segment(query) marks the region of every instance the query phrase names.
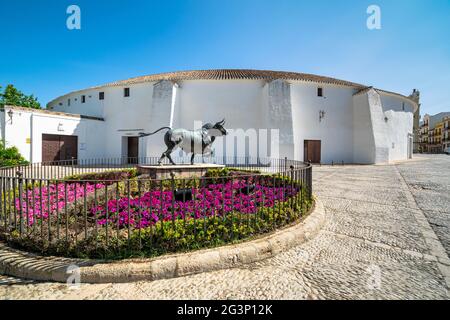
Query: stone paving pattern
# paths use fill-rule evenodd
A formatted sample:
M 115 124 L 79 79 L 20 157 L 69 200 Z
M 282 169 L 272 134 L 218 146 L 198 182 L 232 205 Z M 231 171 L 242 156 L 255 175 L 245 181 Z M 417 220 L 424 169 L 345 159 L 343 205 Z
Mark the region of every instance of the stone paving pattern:
M 310 241 L 267 260 L 249 265 L 243 268 L 218 271 L 165 280 L 119 284 L 82 284 L 79 289 L 70 288 L 66 284 L 34 282 L 0 275 L 0 298 L 5 299 L 449 299 L 450 267 L 450 156 L 440 155 L 417 155 L 413 160 L 380 166 L 330 166 L 314 167 L 314 193 L 323 201 L 327 215 L 327 222 L 316 238 Z

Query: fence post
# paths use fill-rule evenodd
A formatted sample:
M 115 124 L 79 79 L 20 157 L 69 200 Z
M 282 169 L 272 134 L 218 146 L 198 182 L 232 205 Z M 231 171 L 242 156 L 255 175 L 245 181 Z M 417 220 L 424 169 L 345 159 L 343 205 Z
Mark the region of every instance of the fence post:
M 290 167 L 290 191 L 293 192 L 293 188 L 295 187 L 294 180 L 294 167 L 292 164 Z M 293 207 L 294 209 L 295 199 L 295 198 L 291 198 L 290 201 L 291 210 Z
M 175 233 L 176 228 L 175 219 L 175 186 L 175 176 L 174 172 L 170 172 L 171 182 L 171 191 L 172 199 L 171 203 L 172 209 L 171 207 L 172 223 L 172 228 L 174 236 L 173 237 L 173 245 L 175 245 L 176 241 L 177 241 L 175 236 L 176 232 Z
M 308 171 L 309 189 L 309 201 L 313 200 L 312 199 L 312 166 L 311 164 Z
M 17 171 L 16 174 L 18 178 L 18 182 L 19 204 L 18 210 L 19 218 L 19 232 L 20 236 L 22 236 L 23 228 L 23 198 L 22 194 L 23 186 L 23 174 L 21 171 Z
M 288 160 L 286 156 L 284 159 L 284 170 L 285 174 L 283 175 L 286 175 L 287 169 L 287 162 Z

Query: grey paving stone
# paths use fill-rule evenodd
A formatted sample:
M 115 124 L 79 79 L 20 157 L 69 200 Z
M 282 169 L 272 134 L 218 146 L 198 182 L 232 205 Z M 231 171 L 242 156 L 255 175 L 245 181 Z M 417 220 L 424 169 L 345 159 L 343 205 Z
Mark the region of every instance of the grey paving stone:
M 441 299 L 448 299 L 448 286 L 450 282 L 447 265 L 438 261 L 447 262 L 450 251 L 450 157 L 437 155 L 418 155 L 411 161 L 385 166 L 314 166 L 314 191 L 321 199 L 326 210 L 327 222 L 318 236 L 273 258 L 248 265 L 242 268 L 205 273 L 173 279 L 136 283 L 96 285 L 84 284 L 78 289 L 71 289 L 65 284 L 31 282 L 22 282 L 18 279 L 0 277 L 0 298 L 5 299 L 234 299 Z M 437 257 L 434 251 L 444 248 L 443 257 Z

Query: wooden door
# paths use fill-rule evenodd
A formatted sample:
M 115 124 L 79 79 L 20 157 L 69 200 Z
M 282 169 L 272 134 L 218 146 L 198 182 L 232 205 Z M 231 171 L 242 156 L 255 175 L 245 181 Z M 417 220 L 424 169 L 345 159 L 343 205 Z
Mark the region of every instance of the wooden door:
M 76 136 L 60 136 L 61 154 L 61 159 L 59 160 L 68 160 L 77 159 L 78 143 L 78 137 Z
M 55 135 L 43 134 L 42 137 L 42 162 L 49 162 L 58 161 L 60 158 L 60 139 L 59 135 Z
M 137 137 L 128 137 L 128 163 L 132 163 L 134 164 L 138 163 L 139 143 L 139 138 Z
M 77 159 L 78 143 L 78 136 L 66 136 L 60 135 L 42 134 L 42 162 L 46 162 L 51 163 L 56 161 Z
M 321 162 L 321 140 L 305 140 L 304 143 L 304 162 L 309 162 L 317 164 Z

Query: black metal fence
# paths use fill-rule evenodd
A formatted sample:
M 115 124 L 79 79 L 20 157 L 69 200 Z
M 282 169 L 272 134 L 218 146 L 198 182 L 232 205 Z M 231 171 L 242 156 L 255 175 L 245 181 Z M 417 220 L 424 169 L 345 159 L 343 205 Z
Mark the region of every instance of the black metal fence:
M 44 163 L 0 169 L 0 236 L 11 243 L 35 251 L 68 256 L 114 258 L 133 256 L 152 256 L 164 253 L 213 246 L 240 240 L 273 230 L 296 221 L 309 210 L 312 202 L 312 168 L 310 164 L 286 159 L 219 158 L 209 159 L 209 163 L 225 164 L 225 169 L 211 170 L 201 177 L 154 179 L 138 176 L 135 169 L 136 164 L 157 164 L 157 158 L 144 158 L 122 159 L 97 159 Z M 187 159 L 176 159 L 181 162 Z
M 133 168 L 137 165 L 158 165 L 159 157 L 118 157 L 114 158 L 77 159 L 35 163 L 28 165 L 0 168 L 1 176 L 14 177 L 19 170 L 23 178 L 46 179 L 63 179 L 68 176 L 110 170 Z M 303 162 L 285 159 L 243 157 L 206 157 L 196 156 L 194 160 L 197 163 L 206 163 L 222 165 L 250 170 L 258 170 L 264 172 L 274 173 L 285 170 L 292 166 L 304 166 Z M 191 158 L 189 157 L 172 157 L 177 164 L 190 164 Z M 162 164 L 169 165 L 168 159 L 164 159 Z

